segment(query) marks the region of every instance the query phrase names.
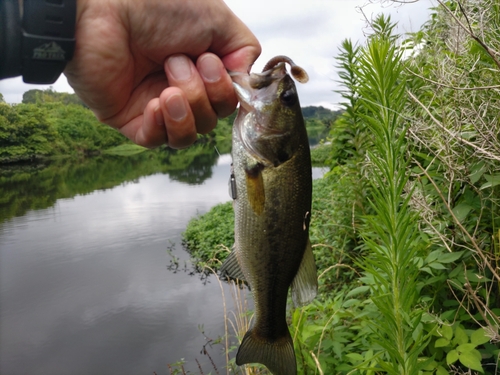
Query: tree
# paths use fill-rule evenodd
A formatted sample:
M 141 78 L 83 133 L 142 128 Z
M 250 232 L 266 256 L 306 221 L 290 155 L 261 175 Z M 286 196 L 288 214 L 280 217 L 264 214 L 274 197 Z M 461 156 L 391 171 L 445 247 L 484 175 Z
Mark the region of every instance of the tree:
M 22 103 L 27 104 L 36 104 L 37 102 L 37 98 L 38 94 L 42 92 L 42 90 L 36 89 L 26 91 L 23 95 L 23 98 Z
M 54 91 L 52 87 L 47 88 L 49 89 L 44 90 L 34 89 L 26 91 L 23 95 L 22 103 L 27 104 L 54 103 L 73 104 L 77 104 L 86 107 L 86 106 L 76 94 L 72 94 L 68 93 Z

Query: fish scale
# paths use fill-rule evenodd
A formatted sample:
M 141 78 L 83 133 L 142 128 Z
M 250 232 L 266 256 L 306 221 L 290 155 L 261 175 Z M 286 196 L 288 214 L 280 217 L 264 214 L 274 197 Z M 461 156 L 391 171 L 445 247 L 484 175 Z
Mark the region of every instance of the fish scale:
M 292 286 L 292 296 L 295 304 L 306 304 L 315 297 L 317 289 L 317 276 L 308 233 L 312 194 L 312 172 L 308 139 L 294 82 L 287 73 L 285 63 L 292 65 L 292 74 L 302 80 L 307 80 L 307 74 L 287 57 L 279 56 L 267 63 L 265 72 L 258 74 L 231 74 L 240 100 L 240 107 L 233 128 L 233 142 L 232 191 L 235 216 L 235 248 L 221 268 L 221 273 L 231 277 L 244 278 L 251 288 L 255 304 L 255 324 L 245 335 L 236 356 L 236 364 L 261 363 L 268 367 L 274 375 L 296 375 L 297 369 L 292 339 L 286 321 L 286 310 L 288 291 Z

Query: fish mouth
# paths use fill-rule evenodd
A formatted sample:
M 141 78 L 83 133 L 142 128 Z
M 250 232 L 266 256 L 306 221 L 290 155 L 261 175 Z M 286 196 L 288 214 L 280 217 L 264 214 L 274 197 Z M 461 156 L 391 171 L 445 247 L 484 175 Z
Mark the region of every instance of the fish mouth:
M 270 119 L 270 115 L 271 111 L 266 108 L 274 103 L 278 96 L 278 86 L 282 78 L 287 75 L 284 63 L 279 66 L 263 73 L 230 73 L 235 91 L 239 100 L 240 105 L 237 117 L 234 123 L 235 134 L 250 155 L 264 165 L 272 165 L 260 150 L 261 144 L 264 140 L 283 136 L 283 131 L 272 126 Z
M 274 80 L 278 80 L 282 78 L 287 74 L 285 62 L 279 62 L 274 66 L 265 70 L 261 73 L 248 73 L 228 71 L 228 73 L 232 79 L 234 83 L 244 86 L 248 86 L 255 89 L 259 89 L 267 86 L 273 82 Z
M 287 75 L 286 64 L 290 65 L 291 69 L 290 73 L 299 83 L 306 83 L 309 79 L 307 72 L 302 68 L 297 65 L 288 57 L 282 55 L 272 58 L 265 66 L 262 73 L 256 73 L 228 72 L 233 81 L 233 84 L 239 100 L 242 107 L 249 111 L 262 108 L 264 104 L 270 103 L 277 97 L 277 83 Z
M 279 85 L 288 76 L 286 64 L 291 65 L 291 75 L 298 81 L 304 83 L 308 80 L 307 73 L 286 56 L 276 56 L 267 63 L 262 73 L 229 72 L 240 104 L 237 117 L 234 123 L 235 135 L 242 143 L 247 152 L 265 165 L 273 163 L 264 156 L 268 153 L 262 150 L 262 141 L 285 136 L 290 132 L 278 127 L 272 123 L 271 118 L 273 112 L 272 108 L 279 104 Z
M 258 110 L 262 109 L 266 105 L 271 103 L 277 98 L 277 87 L 279 82 L 287 73 L 285 63 L 281 62 L 274 67 L 261 73 L 252 73 L 250 74 L 238 72 L 231 72 L 229 73 L 233 81 L 233 84 L 241 106 L 247 111 Z
M 280 82 L 287 74 L 285 64 L 281 63 L 275 67 L 262 73 L 253 73 L 249 74 L 241 73 L 230 74 L 233 80 L 233 86 L 237 95 L 240 105 L 238 116 L 244 117 L 250 113 L 253 119 L 254 132 L 265 138 L 280 136 L 282 132 L 268 125 L 270 122 L 268 112 L 265 107 L 273 104 L 276 100 L 278 96 L 278 86 Z M 242 127 L 245 121 L 237 121 Z

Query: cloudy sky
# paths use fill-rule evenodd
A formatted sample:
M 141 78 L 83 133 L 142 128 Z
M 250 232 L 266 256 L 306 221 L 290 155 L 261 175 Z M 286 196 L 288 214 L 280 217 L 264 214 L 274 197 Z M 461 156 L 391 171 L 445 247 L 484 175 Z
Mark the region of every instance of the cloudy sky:
M 391 1 L 385 0 L 384 5 L 372 4 L 367 0 L 254 0 L 250 2 L 241 0 L 225 0 L 229 6 L 249 27 L 261 42 L 263 51 L 253 70 L 259 72 L 268 60 L 277 55 L 287 55 L 309 72 L 310 80 L 305 86 L 297 83 L 302 106 L 311 105 L 322 105 L 333 109 L 337 107 L 340 97 L 332 91 L 338 88 L 336 83 L 337 75 L 334 58 L 342 41 L 347 38 L 362 42 L 367 31 L 365 17 L 369 19 L 381 13 L 390 14 L 393 20 L 399 21 L 399 33 L 417 31 L 428 18 L 430 9 L 436 3 L 431 0 L 407 0 L 408 4 L 395 6 Z M 43 89 L 50 86 L 23 84 L 21 77 L 0 81 L 0 91 L 8 103 L 16 103 L 21 101 L 23 92 L 33 88 Z M 63 75 L 53 86 L 56 91 L 73 92 Z

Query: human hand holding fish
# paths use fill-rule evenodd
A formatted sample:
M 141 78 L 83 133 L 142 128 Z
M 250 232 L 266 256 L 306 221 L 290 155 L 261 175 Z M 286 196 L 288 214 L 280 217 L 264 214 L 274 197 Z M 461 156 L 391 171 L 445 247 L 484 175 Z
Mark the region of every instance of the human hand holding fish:
M 188 1 L 182 0 L 152 0 L 148 2 L 111 0 L 78 0 L 77 5 L 76 42 L 74 57 L 65 70 L 68 81 L 78 95 L 93 111 L 101 121 L 114 127 L 140 146 L 153 147 L 166 143 L 173 148 L 187 147 L 195 141 L 197 133 L 207 133 L 215 127 L 218 117 L 229 115 L 240 100 L 240 108 L 233 130 L 235 249 L 221 269 L 230 276 L 242 275 L 252 288 L 256 312 L 255 324 L 244 336 L 236 357 L 237 365 L 256 362 L 266 365 L 274 375 L 296 375 L 297 369 L 292 339 L 286 323 L 286 306 L 289 287 L 295 304 L 304 304 L 313 300 L 317 290 L 316 270 L 308 233 L 311 210 L 312 178 L 309 145 L 295 84 L 287 73 L 285 63 L 292 65 L 291 73 L 299 81 L 307 81 L 307 74 L 286 57 L 280 56 L 271 60 L 261 74 L 246 72 L 260 54 L 260 45 L 255 37 L 221 0 Z M 231 78 L 225 69 L 235 72 Z
M 267 63 L 262 73 L 231 73 L 240 103 L 239 110 L 233 128 L 233 144 L 232 151 L 233 165 L 231 189 L 235 214 L 235 242 L 233 250 L 221 268 L 221 275 L 246 281 L 251 288 L 255 306 L 255 325 L 245 334 L 236 356 L 236 364 L 258 363 L 265 364 L 274 375 L 295 375 L 297 371 L 293 342 L 286 323 L 286 308 L 288 291 L 291 286 L 293 302 L 297 305 L 307 304 L 315 297 L 317 290 L 317 278 L 315 264 L 308 233 L 311 214 L 312 178 L 309 144 L 295 84 L 287 72 L 285 63 L 290 64 L 292 76 L 300 82 L 308 81 L 307 73 L 286 56 L 277 56 Z
M 123 1 L 119 0 L 77 0 L 76 43 L 74 56 L 64 72 L 76 93 L 89 107 L 101 121 L 117 129 L 137 144 L 147 147 L 155 147 L 166 143 L 173 148 L 187 147 L 195 141 L 198 133 L 207 133 L 215 127 L 218 117 L 225 117 L 235 110 L 238 101 L 226 69 L 246 72 L 260 53 L 260 45 L 248 28 L 236 17 L 222 0 L 187 1 L 182 0 Z

